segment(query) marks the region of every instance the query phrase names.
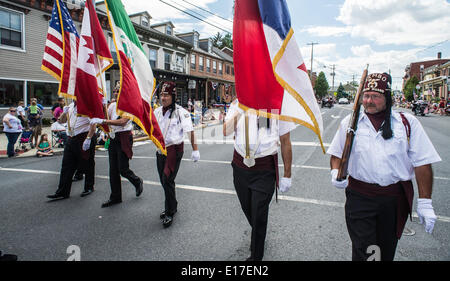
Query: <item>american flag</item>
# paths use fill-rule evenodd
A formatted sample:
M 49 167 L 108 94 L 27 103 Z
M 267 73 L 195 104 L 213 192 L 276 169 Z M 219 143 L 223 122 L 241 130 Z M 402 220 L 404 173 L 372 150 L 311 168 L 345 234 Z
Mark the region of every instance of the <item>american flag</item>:
M 77 62 L 77 55 L 80 37 L 65 5 L 62 0 L 55 0 L 50 21 L 41 69 L 47 72 L 60 82 L 58 94 L 60 96 L 65 96 L 71 98 L 75 98 L 75 89 Z

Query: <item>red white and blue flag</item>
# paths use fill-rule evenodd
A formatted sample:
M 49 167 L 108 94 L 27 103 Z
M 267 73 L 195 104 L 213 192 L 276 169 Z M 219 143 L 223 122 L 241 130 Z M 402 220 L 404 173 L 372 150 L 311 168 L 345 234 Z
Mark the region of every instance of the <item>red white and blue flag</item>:
M 59 0 L 55 0 L 49 25 L 47 37 L 41 69 L 47 72 L 60 82 L 58 93 L 58 95 L 68 97 L 74 99 L 75 97 L 76 72 L 77 66 L 77 55 L 80 37 L 69 13 L 63 1 Z
M 294 32 L 291 26 L 291 20 L 287 5 L 285 0 L 236 0 L 233 31 L 234 58 L 236 89 L 240 107 L 244 110 L 254 109 L 258 115 L 296 123 L 307 127 L 316 133 L 323 148 L 322 140 L 323 124 L 321 114 L 305 64 L 294 36 Z
M 76 79 L 75 94 L 77 101 L 77 114 L 92 118 L 105 118 L 102 102 L 104 95 L 105 83 L 103 73 L 113 65 L 113 59 L 96 13 L 95 8 L 91 0 L 87 0 L 85 4 L 81 33 L 81 38 L 78 51 L 78 55 Z M 107 125 L 101 127 L 106 131 L 108 131 Z

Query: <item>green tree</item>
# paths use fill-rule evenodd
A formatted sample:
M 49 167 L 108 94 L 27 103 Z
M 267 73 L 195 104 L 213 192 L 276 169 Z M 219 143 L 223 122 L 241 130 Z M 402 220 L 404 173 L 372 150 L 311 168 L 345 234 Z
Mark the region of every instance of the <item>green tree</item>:
M 225 47 L 227 47 L 232 50 L 233 50 L 233 43 L 232 34 L 228 33 L 222 38 L 220 48 L 221 49 Z
M 223 38 L 221 33 L 220 32 L 216 32 L 218 33 L 216 34 L 211 38 L 213 45 L 214 46 L 218 48 L 220 48 L 220 45 L 222 41 L 222 37 Z
M 231 49 L 233 49 L 232 34 L 228 33 L 227 33 L 224 35 L 223 36 L 220 32 L 216 32 L 218 33 L 212 37 L 211 38 L 213 45 L 214 46 L 220 49 L 227 47 Z
M 327 92 L 329 88 L 329 85 L 325 76 L 324 72 L 320 72 L 317 78 L 314 89 L 316 93 L 317 96 L 321 98 L 325 96 L 327 96 Z
M 407 101 L 413 101 L 414 99 L 414 93 L 415 91 L 417 95 L 418 94 L 417 91 L 416 86 L 419 82 L 419 79 L 415 76 L 413 76 L 407 81 L 403 90 L 405 97 Z
M 344 86 L 342 84 L 341 82 L 337 90 L 337 99 L 339 99 L 347 96 L 347 94 L 345 92 Z

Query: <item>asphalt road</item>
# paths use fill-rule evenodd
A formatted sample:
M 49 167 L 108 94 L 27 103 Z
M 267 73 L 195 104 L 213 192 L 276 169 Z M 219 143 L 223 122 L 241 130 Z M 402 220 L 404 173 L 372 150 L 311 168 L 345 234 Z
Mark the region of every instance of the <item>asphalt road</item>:
M 231 138 L 223 138 L 220 125 L 196 132 L 200 140 L 201 161 L 194 163 L 190 160 L 192 148 L 186 143 L 184 158 L 177 179 L 178 212 L 171 228 L 164 229 L 158 216 L 164 205 L 164 196 L 156 170 L 155 147 L 150 143 L 140 143 L 135 148 L 131 168 L 145 180 L 144 191 L 140 198 L 135 197 L 134 187 L 127 181 L 122 182 L 123 203 L 109 208 L 99 208 L 109 196 L 108 165 L 107 153 L 101 150 L 96 152 L 96 191 L 84 199 L 79 196 L 83 188 L 83 182 L 73 183 L 71 198 L 49 203 L 45 196 L 54 193 L 57 187 L 62 156 L 44 159 L 30 158 L 0 159 L 0 248 L 3 252 L 17 254 L 20 260 L 67 260 L 72 254 L 67 247 L 74 245 L 79 247 L 81 260 L 85 260 L 214 261 L 241 261 L 249 257 L 250 228 L 242 212 L 233 185 L 231 163 L 233 148 Z M 269 221 L 264 260 L 327 261 L 351 260 L 351 245 L 345 225 L 344 210 L 345 194 L 330 184 L 329 157 L 323 153 L 313 132 L 299 126 L 291 135 L 293 146 L 293 187 L 288 193 L 280 195 L 278 202 L 272 201 L 269 214 Z M 409 236 L 403 236 L 398 245 L 396 260 L 450 260 L 450 187 L 449 160 L 450 118 L 433 115 L 419 118 L 425 128 L 443 161 L 434 165 L 434 181 L 433 204 L 438 217 L 433 234 L 427 234 L 415 216 L 406 226 L 416 234 Z M 322 109 L 324 122 L 324 145 L 330 143 L 340 121 L 351 112 L 351 105 L 338 105 L 331 109 Z

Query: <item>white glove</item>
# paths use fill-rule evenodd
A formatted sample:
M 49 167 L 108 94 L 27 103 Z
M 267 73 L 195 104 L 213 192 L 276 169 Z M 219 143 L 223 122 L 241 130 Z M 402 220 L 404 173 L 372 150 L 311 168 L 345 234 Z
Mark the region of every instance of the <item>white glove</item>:
M 91 140 L 92 139 L 87 139 L 87 137 L 83 143 L 82 148 L 85 152 L 86 151 L 90 148 Z
M 64 114 L 68 113 L 69 109 L 69 106 L 64 106 L 63 111 Z
M 200 154 L 198 150 L 193 150 L 195 151 L 192 151 L 191 159 L 195 162 L 199 161 L 200 159 Z
M 348 185 L 348 179 L 343 180 L 341 181 L 337 181 L 338 169 L 332 169 L 331 172 L 332 180 L 331 178 L 332 185 L 339 189 L 345 189 Z
M 425 223 L 425 230 L 426 232 L 431 234 L 433 230 L 437 217 L 432 206 L 432 200 L 430 199 L 422 198 L 418 198 L 417 203 L 417 212 L 419 219 L 421 225 L 424 221 Z
M 95 124 L 99 124 L 99 125 L 103 124 L 104 120 L 105 119 L 96 118 L 92 118 L 91 120 L 90 118 L 90 123 L 91 125 Z
M 282 177 L 279 184 L 279 190 L 283 193 L 288 192 L 288 191 L 291 187 L 292 186 L 292 182 L 291 178 Z

